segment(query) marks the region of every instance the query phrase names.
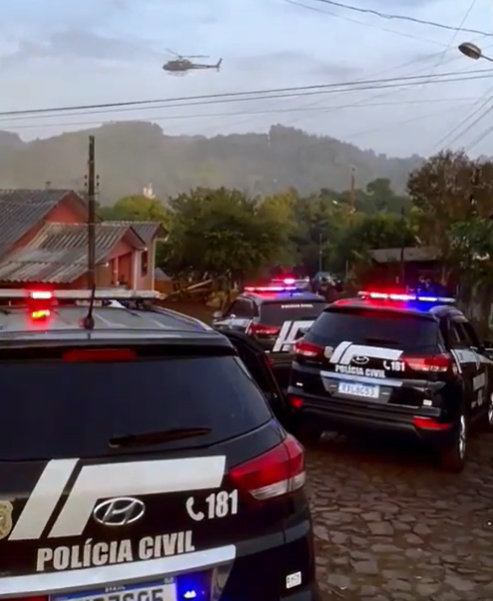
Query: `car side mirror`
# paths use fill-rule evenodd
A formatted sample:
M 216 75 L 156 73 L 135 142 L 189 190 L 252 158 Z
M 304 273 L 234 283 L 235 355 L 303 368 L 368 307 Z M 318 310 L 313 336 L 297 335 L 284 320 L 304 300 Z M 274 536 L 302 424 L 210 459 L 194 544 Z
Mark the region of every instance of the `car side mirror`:
M 214 320 L 218 320 L 222 318 L 223 316 L 223 312 L 219 310 L 213 313 L 213 318 Z

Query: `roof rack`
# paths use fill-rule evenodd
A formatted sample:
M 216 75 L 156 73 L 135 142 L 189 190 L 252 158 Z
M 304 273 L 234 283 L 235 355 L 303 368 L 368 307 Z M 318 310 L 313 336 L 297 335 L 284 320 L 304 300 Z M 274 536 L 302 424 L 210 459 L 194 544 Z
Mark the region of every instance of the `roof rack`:
M 29 299 L 50 300 L 48 299 L 61 300 L 89 301 L 93 294 L 91 290 L 84 289 L 78 290 L 73 289 L 57 290 L 25 289 L 0 289 L 0 299 L 8 300 L 25 299 Z M 111 289 L 96 289 L 94 296 L 94 300 L 122 301 L 141 300 L 163 300 L 166 296 L 158 291 L 148 290 L 139 290 L 117 289 L 109 288 Z

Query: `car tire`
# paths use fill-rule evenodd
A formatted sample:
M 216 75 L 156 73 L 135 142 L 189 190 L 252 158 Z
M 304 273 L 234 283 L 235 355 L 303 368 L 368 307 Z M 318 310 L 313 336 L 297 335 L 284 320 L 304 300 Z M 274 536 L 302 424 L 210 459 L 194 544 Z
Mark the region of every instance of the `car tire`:
M 305 446 L 313 446 L 319 443 L 323 433 L 324 429 L 314 423 L 304 423 L 295 425 L 295 437 Z
M 481 419 L 480 425 L 480 429 L 485 432 L 493 431 L 493 390 L 489 395 L 487 403 L 487 409 L 485 415 Z
M 458 417 L 453 427 L 454 429 L 452 442 L 440 452 L 440 462 L 441 468 L 445 471 L 455 473 L 460 473 L 465 467 L 468 449 L 469 435 L 469 422 L 467 413 L 464 406 L 462 406 Z

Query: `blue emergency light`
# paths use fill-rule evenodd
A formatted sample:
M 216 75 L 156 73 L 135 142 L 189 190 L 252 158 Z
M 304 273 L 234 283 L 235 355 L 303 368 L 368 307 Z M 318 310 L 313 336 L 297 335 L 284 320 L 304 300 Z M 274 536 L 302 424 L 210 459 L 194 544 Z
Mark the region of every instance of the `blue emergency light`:
M 455 304 L 456 300 L 451 297 L 433 296 L 428 294 L 396 292 L 363 291 L 362 291 L 357 294 L 363 300 L 375 300 L 401 302 L 413 302 L 433 304 Z

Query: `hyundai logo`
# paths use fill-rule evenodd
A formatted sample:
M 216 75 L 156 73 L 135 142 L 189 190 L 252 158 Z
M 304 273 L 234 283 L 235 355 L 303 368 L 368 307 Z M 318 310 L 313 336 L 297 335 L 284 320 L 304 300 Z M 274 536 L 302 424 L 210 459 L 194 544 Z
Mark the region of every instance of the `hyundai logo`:
M 354 358 L 353 356 L 352 362 L 358 365 L 364 365 L 368 363 L 369 362 L 369 358 L 366 356 L 355 356 Z
M 93 518 L 99 523 L 105 526 L 125 526 L 133 523 L 142 518 L 145 512 L 145 506 L 143 502 L 138 499 L 130 497 L 120 497 L 118 498 L 113 498 L 98 504 L 93 511 Z

